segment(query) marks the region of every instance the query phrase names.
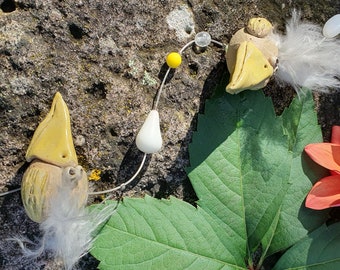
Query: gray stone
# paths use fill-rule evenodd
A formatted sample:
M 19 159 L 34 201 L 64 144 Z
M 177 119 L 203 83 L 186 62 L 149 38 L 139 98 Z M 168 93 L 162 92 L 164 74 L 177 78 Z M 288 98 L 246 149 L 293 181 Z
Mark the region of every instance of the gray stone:
M 282 30 L 292 8 L 296 6 L 302 10 L 304 18 L 321 24 L 339 11 L 340 1 L 299 1 L 277 0 L 267 1 L 251 0 L 241 1 L 219 0 L 212 1 L 194 0 L 99 1 L 91 0 L 62 1 L 44 0 L 1 0 L 0 6 L 0 193 L 19 187 L 22 175 L 26 166 L 24 156 L 34 130 L 49 110 L 55 91 L 61 92 L 70 110 L 73 135 L 80 164 L 89 172 L 94 169 L 102 170 L 102 180 L 90 185 L 94 189 L 99 190 L 111 187 L 123 182 L 133 174 L 139 164 L 141 155 L 134 145 L 135 136 L 151 108 L 164 71 L 165 56 L 171 51 L 177 51 L 199 31 L 208 31 L 213 39 L 226 43 L 237 30 L 243 27 L 249 18 L 256 16 L 266 17 Z M 195 53 L 191 48 L 185 51 L 182 65 L 175 71 L 160 100 L 159 108 L 164 144 L 162 151 L 148 158 L 145 168 L 138 179 L 117 196 L 141 197 L 145 194 L 160 198 L 173 195 L 193 203 L 196 198 L 184 171 L 189 164 L 188 146 L 196 124 L 197 113 L 204 111 L 204 102 L 210 95 L 226 69 L 223 49 L 215 45 L 200 53 Z M 23 209 L 19 193 L 0 198 L 0 269 L 61 269 L 48 253 L 33 264 L 23 258 L 17 244 L 4 239 L 17 235 L 23 235 L 34 241 L 39 235 L 39 226 L 28 219 Z M 320 120 L 326 139 L 328 139 L 331 124 L 340 124 L 339 108 L 340 98 L 338 93 L 316 96 Z M 294 91 L 271 83 L 264 91 L 273 98 L 278 113 L 290 103 Z M 80 263 L 80 269 L 95 269 L 96 261 L 88 255 Z M 182 17 L 181 23 L 174 23 Z

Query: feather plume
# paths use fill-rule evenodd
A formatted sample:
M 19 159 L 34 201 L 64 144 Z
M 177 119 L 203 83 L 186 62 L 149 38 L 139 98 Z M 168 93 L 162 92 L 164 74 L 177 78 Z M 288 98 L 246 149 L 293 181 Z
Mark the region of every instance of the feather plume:
M 55 258 L 60 258 L 63 262 L 65 269 L 69 270 L 74 268 L 80 258 L 89 252 L 95 237 L 95 233 L 113 213 L 115 211 L 117 204 L 109 203 L 105 205 L 101 204 L 95 207 L 97 209 L 81 207 L 80 209 L 77 203 L 78 199 L 71 195 L 73 187 L 71 183 L 65 184 L 59 188 L 56 196 L 51 199 L 51 204 L 48 217 L 40 225 L 43 235 L 36 249 L 33 250 L 25 247 L 25 243 L 32 244 L 32 241 L 22 238 L 15 238 L 22 249 L 25 256 L 33 259 L 38 257 L 45 252 L 52 252 Z
M 295 89 L 298 94 L 302 87 L 306 87 L 313 90 L 326 92 L 330 89 L 340 87 L 340 82 L 338 78 L 340 71 L 340 40 L 335 38 L 325 38 L 322 34 L 322 30 L 320 26 L 306 22 L 302 22 L 300 13 L 295 10 L 292 13 L 292 18 L 287 22 L 286 29 L 286 35 L 273 34 L 273 38 L 277 44 L 279 49 L 278 62 L 278 68 L 275 74 L 276 79 L 280 82 L 291 84 Z

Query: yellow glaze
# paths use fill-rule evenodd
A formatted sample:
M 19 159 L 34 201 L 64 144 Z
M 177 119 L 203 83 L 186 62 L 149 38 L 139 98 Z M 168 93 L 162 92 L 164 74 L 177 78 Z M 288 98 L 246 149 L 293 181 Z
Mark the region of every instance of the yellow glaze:
M 60 93 L 57 92 L 53 100 L 52 106 L 50 111 L 38 127 L 35 132 L 26 154 L 26 160 L 29 162 L 34 159 L 38 159 L 58 166 L 76 166 L 78 163 L 73 143 L 71 131 L 69 111 Z
M 50 215 L 56 215 L 65 214 L 72 209 L 79 209 L 86 204 L 88 192 L 88 181 L 86 173 L 78 163 L 72 139 L 69 112 L 66 104 L 61 97 L 60 93 L 56 93 L 50 111 L 38 127 L 35 132 L 26 154 L 26 160 L 31 163 L 23 175 L 21 194 L 22 199 L 27 215 L 34 221 L 39 223 L 43 221 Z M 64 204 L 71 199 L 72 205 Z
M 226 55 L 227 64 L 230 75 L 230 82 L 225 90 L 231 94 L 235 94 L 247 89 L 254 90 L 262 88 L 267 84 L 275 69 L 278 55 L 278 47 L 271 37 L 272 27 L 271 23 L 267 20 L 263 18 L 254 18 L 249 20 L 247 26 L 237 31 L 232 37 L 229 43 Z
M 226 91 L 232 94 L 238 93 L 246 89 L 252 90 L 256 90 L 264 87 L 269 79 L 273 74 L 273 68 L 265 57 L 262 53 L 253 43 L 248 41 L 243 41 L 240 45 L 237 51 L 236 62 L 234 70 L 229 83 L 226 88 Z
M 45 220 L 49 214 L 52 200 L 59 197 L 63 198 L 63 196 L 75 196 L 77 204 L 75 207 L 79 208 L 86 204 L 88 189 L 88 183 L 86 174 L 80 166 L 61 168 L 57 166 L 36 160 L 30 164 L 23 177 L 21 193 L 22 200 L 27 214 L 32 220 L 39 223 Z M 57 204 L 61 204 L 60 200 Z

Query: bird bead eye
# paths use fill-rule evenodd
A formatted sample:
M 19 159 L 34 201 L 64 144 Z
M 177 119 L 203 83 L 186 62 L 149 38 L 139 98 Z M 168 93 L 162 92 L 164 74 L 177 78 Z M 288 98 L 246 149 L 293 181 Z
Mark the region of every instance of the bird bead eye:
M 65 168 L 64 167 L 63 173 L 63 177 L 64 181 L 73 182 L 81 180 L 83 176 L 83 170 L 81 166 L 77 166 L 75 167 L 70 166 Z

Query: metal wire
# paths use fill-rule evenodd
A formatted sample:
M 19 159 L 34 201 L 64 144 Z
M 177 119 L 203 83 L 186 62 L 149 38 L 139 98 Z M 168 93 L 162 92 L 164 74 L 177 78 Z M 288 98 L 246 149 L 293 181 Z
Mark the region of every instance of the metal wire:
M 138 169 L 135 173 L 130 179 L 118 186 L 114 188 L 102 191 L 94 192 L 89 192 L 88 195 L 100 195 L 116 191 L 124 187 L 132 182 L 138 175 L 142 169 L 144 165 L 146 159 L 146 155 L 148 154 L 144 154 L 143 158 L 140 165 Z
M 16 188 L 18 189 L 11 190 L 6 192 L 0 193 L 0 197 L 3 196 L 16 192 L 20 191 L 22 189 L 20 188 Z
M 144 155 L 140 165 L 135 173 L 130 179 L 118 186 L 114 188 L 106 190 L 95 192 L 89 192 L 88 195 L 100 195 L 116 191 L 123 188 L 132 182 L 138 175 L 142 169 L 145 163 L 147 153 L 146 155 L 144 152 Z M 155 101 L 153 107 L 154 110 L 156 110 L 158 106 L 161 94 L 163 90 L 165 83 L 170 72 L 171 68 L 169 67 L 166 72 L 159 89 L 157 93 Z M 189 47 L 196 42 L 195 41 L 194 39 L 186 44 L 179 50 L 179 54 L 181 54 Z M 21 188 L 16 188 L 18 189 L 11 190 L 6 192 L 0 193 L 0 198 L 1 196 L 5 196 L 7 195 L 21 190 Z M 227 47 L 226 45 L 222 43 L 212 39 L 211 42 L 222 47 Z
M 153 110 L 157 110 L 157 109 L 162 91 L 163 91 L 164 86 L 168 76 L 171 69 L 172 68 L 168 68 L 163 79 L 159 89 L 157 93 L 156 98 L 154 104 L 152 108 Z M 193 44 L 195 43 L 195 40 L 192 40 L 186 44 L 179 50 L 179 54 L 183 55 L 182 54 L 183 52 Z M 211 42 L 222 47 L 224 47 L 226 46 L 222 43 L 212 39 Z

